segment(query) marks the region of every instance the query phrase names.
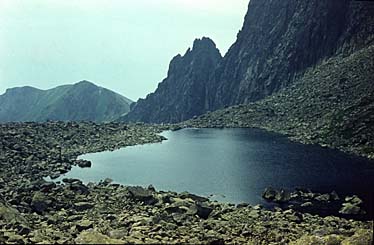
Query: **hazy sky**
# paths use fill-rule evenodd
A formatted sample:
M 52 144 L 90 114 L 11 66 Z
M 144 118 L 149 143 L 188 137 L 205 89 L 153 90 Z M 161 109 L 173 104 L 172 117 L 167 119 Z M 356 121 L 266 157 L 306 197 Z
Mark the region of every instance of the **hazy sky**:
M 192 47 L 193 39 L 208 36 L 214 40 L 223 55 L 233 42 L 242 25 L 249 0 L 0 0 L 0 94 L 4 93 L 6 88 L 27 85 L 45 89 L 64 84 L 70 84 L 82 80 L 87 80 L 120 93 L 135 101 L 153 91 L 166 75 L 169 62 L 177 53 L 184 54 L 188 47 Z

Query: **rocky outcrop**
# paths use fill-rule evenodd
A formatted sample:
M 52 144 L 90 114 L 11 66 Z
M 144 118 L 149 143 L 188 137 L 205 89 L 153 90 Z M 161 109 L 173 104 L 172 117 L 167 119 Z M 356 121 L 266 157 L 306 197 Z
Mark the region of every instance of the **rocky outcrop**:
M 338 54 L 348 55 L 357 50 L 367 46 L 374 41 L 374 8 L 372 3 L 368 1 L 335 0 L 325 1 L 316 0 L 306 1 L 289 0 L 283 1 L 273 1 L 251 0 L 242 30 L 238 34 L 236 41 L 225 56 L 216 71 L 208 89 L 209 106 L 211 111 L 225 106 L 252 102 L 263 98 L 292 84 L 305 73 L 306 69 L 314 67 L 326 59 Z
M 31 87 L 21 87 L 8 89 L 5 94 L 0 95 L 0 122 L 15 122 L 34 121 L 41 122 L 49 120 L 74 121 L 90 121 L 101 122 L 113 120 L 126 113 L 130 110 L 130 104 L 133 102 L 124 97 L 105 88 L 99 87 L 88 81 L 82 81 L 73 85 L 66 85 L 47 90 L 41 90 Z
M 159 85 L 155 92 L 150 94 L 144 99 L 140 99 L 128 114 L 119 120 L 123 121 L 134 122 L 138 121 L 150 123 L 172 122 L 180 122 L 191 118 L 196 115 L 200 115 L 206 111 L 208 106 L 207 95 L 207 83 L 221 58 L 221 56 L 213 41 L 208 38 L 194 40 L 193 48 L 188 50 L 183 56 L 179 55 L 175 56 L 170 63 L 167 77 Z

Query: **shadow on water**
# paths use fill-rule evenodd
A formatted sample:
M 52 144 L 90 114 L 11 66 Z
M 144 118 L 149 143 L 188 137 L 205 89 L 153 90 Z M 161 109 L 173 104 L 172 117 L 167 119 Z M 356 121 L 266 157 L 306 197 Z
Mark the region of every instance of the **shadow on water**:
M 289 141 L 286 137 L 256 129 L 185 129 L 174 132 L 168 131 L 162 134 L 169 139 L 161 143 L 129 147 L 111 152 L 105 152 L 82 155 L 80 158 L 92 161 L 92 169 L 82 169 L 75 167 L 64 177 L 78 178 L 86 182 L 97 182 L 108 177 L 121 184 L 147 186 L 152 183 L 158 189 L 175 191 L 179 192 L 186 191 L 205 196 L 210 196 L 216 200 L 234 203 L 246 202 L 252 204 L 271 205 L 263 200 L 261 195 L 266 187 L 283 188 L 291 191 L 297 188 L 307 188 L 319 193 L 329 193 L 334 190 L 342 196 L 356 194 L 364 200 L 365 207 L 371 217 L 374 211 L 369 208 L 373 206 L 374 162 L 337 151 L 313 145 L 305 145 Z

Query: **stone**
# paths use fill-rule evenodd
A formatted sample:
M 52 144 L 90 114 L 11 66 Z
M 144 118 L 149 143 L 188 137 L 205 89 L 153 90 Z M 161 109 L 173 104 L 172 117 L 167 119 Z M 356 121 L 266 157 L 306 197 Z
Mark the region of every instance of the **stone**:
M 47 192 L 56 187 L 56 183 L 52 182 L 46 182 L 42 184 L 41 184 L 40 188 L 42 192 Z
M 208 219 L 208 218 L 210 214 L 214 209 L 205 203 L 200 202 L 196 202 L 197 214 L 200 218 L 204 219 Z
M 150 185 L 146 188 L 150 191 L 154 192 L 157 190 L 155 188 L 152 184 Z
M 71 184 L 76 183 L 82 184 L 82 181 L 78 179 L 70 178 L 63 178 L 62 181 L 63 183 L 67 183 Z
M 285 203 L 289 201 L 290 201 L 290 193 L 282 189 L 277 193 L 277 195 L 275 197 L 274 201 L 280 203 Z
M 128 236 L 128 232 L 127 229 L 123 228 L 124 229 L 118 229 L 109 231 L 108 234 L 110 238 L 119 239 L 121 239 L 127 236 Z
M 328 194 L 325 194 L 321 195 L 317 195 L 319 196 L 315 197 L 315 200 L 322 202 L 328 202 L 330 199 L 330 195 Z
M 153 192 L 149 190 L 139 186 L 130 186 L 132 187 L 128 187 L 127 189 L 130 195 L 130 197 L 134 199 L 135 200 L 140 201 L 146 204 L 151 205 L 157 203 L 157 199 L 153 196 Z
M 78 244 L 125 244 L 126 242 L 122 240 L 111 238 L 97 231 L 84 231 L 80 233 L 74 241 Z
M 291 194 L 286 191 L 282 189 L 278 191 L 270 187 L 268 188 L 266 188 L 262 195 L 262 197 L 266 200 L 275 202 L 282 203 L 288 202 L 291 198 Z
M 15 222 L 26 225 L 29 223 L 26 220 L 18 210 L 13 208 L 6 204 L 0 202 L 0 220 L 5 222 L 7 223 L 11 223 Z
M 178 195 L 178 196 L 183 199 L 187 199 L 188 198 L 198 202 L 205 202 L 209 201 L 209 199 L 205 197 L 200 196 L 186 192 L 183 192 Z
M 335 201 L 336 201 L 340 200 L 339 195 L 334 191 L 333 190 L 330 194 L 330 200 Z
M 34 211 L 38 213 L 42 213 L 48 208 L 51 203 L 51 202 L 46 195 L 41 192 L 35 192 L 32 198 L 31 206 L 33 210 Z
M 77 230 L 80 232 L 84 230 L 87 230 L 93 228 L 93 222 L 88 220 L 83 220 L 79 221 L 76 225 Z
M 313 203 L 311 202 L 304 202 L 306 203 L 302 203 L 300 206 L 305 208 L 310 207 L 314 206 L 313 205 Z
M 345 202 L 348 202 L 354 205 L 358 205 L 357 206 L 362 204 L 363 202 L 358 196 L 354 195 L 350 197 L 346 197 L 345 200 Z
M 339 213 L 344 214 L 351 215 L 355 215 L 360 214 L 361 210 L 361 208 L 351 203 L 344 203 L 343 202 L 342 207 L 339 211 Z
M 83 184 L 81 183 L 80 183 L 75 182 L 71 184 L 67 187 L 71 190 L 77 193 L 86 195 L 87 194 L 89 193 L 89 188 Z
M 74 204 L 75 210 L 77 210 L 79 212 L 85 211 L 86 210 L 91 209 L 95 206 L 91 203 L 87 202 L 78 202 Z
M 262 195 L 263 198 L 267 200 L 272 200 L 270 201 L 274 200 L 277 194 L 277 191 L 274 189 L 270 187 L 266 188 Z
M 90 168 L 92 164 L 91 161 L 86 160 L 82 160 L 80 160 L 82 159 L 76 160 L 76 163 L 79 167 L 84 168 Z
M 245 208 L 250 206 L 250 204 L 246 203 L 239 203 L 238 205 L 237 203 L 237 208 Z

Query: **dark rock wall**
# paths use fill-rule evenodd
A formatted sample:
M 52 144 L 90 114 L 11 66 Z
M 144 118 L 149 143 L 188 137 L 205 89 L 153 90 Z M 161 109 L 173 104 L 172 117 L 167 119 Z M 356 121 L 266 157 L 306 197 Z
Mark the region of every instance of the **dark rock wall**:
M 211 75 L 222 58 L 213 41 L 208 38 L 203 38 L 195 40 L 192 50 L 188 49 L 184 56 L 178 55 L 174 57 L 170 63 L 167 77 L 159 85 L 155 92 L 150 94 L 144 99 L 140 99 L 134 107 L 131 112 L 121 119 L 127 121 L 137 121 L 157 123 L 166 122 L 177 122 L 189 119 L 196 115 L 204 113 L 208 108 L 208 103 L 206 95 L 207 91 L 206 86 Z
M 373 42 L 374 24 L 373 20 L 374 12 L 373 3 L 342 0 L 336 0 L 322 1 L 318 0 L 302 1 L 294 0 L 280 1 L 276 0 L 270 1 L 252 0 L 249 5 L 249 9 L 242 29 L 239 33 L 236 41 L 225 56 L 218 68 L 210 84 L 209 93 L 209 103 L 211 111 L 229 105 L 245 103 L 261 99 L 292 83 L 304 73 L 307 68 L 313 67 L 323 60 L 337 54 L 341 53 L 346 55 Z

